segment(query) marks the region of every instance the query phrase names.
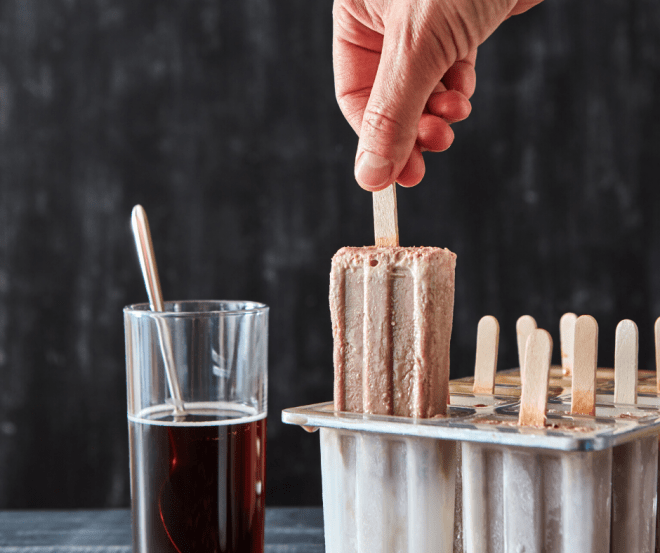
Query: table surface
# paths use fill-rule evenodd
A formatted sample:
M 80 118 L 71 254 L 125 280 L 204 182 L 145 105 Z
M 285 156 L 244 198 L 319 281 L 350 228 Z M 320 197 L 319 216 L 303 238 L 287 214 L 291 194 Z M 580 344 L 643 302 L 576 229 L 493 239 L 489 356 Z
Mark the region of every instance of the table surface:
M 132 552 L 130 509 L 112 510 L 42 511 L 0 511 L 0 553 L 128 553 Z M 324 553 L 322 508 L 294 508 L 272 507 L 266 509 L 265 553 Z

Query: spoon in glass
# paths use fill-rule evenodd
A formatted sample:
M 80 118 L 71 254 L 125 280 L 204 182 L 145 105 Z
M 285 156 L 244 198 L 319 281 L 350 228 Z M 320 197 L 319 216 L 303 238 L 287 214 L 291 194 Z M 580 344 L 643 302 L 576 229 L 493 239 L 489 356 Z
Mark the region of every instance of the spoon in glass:
M 132 209 L 131 224 L 141 268 L 149 298 L 151 310 L 155 312 L 164 312 L 164 305 L 161 288 L 149 226 L 146 213 L 143 207 L 138 204 Z M 178 380 L 176 373 L 171 339 L 171 335 L 163 319 L 155 318 L 166 372 L 167 381 L 172 399 L 175 417 L 185 415 L 185 411 Z

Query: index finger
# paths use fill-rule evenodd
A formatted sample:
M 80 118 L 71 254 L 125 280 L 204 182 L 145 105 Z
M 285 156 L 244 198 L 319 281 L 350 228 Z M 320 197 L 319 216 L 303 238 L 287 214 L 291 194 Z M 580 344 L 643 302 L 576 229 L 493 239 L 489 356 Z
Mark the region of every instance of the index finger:
M 380 61 L 383 39 L 382 35 L 366 26 L 344 8 L 340 7 L 335 10 L 333 22 L 333 64 L 335 79 L 335 92 L 338 103 L 343 114 L 356 133 L 360 131 L 364 112 L 369 99 Z

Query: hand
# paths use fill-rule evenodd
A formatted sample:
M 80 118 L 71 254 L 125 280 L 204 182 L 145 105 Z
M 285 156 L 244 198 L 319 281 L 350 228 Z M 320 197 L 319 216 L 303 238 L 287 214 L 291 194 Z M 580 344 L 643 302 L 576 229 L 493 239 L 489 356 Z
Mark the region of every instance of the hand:
M 522 13 L 542 0 L 335 0 L 333 8 L 334 28 L 333 49 L 336 95 L 343 114 L 359 136 L 355 173 L 358 184 L 369 191 L 382 190 L 395 181 L 404 186 L 414 186 L 420 182 L 425 172 L 422 151 L 444 151 L 451 145 L 454 135 L 449 124 L 466 118 L 471 111 L 470 98 L 476 86 L 475 62 L 478 47 L 507 17 Z

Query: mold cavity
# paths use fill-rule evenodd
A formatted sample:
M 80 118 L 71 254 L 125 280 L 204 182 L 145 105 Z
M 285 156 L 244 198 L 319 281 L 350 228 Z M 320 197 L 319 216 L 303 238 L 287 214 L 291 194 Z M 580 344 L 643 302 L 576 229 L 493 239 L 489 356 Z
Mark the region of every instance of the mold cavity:
M 374 267 L 378 265 L 378 261 L 374 259 L 373 258 L 370 262 L 370 264 L 373 268 Z

